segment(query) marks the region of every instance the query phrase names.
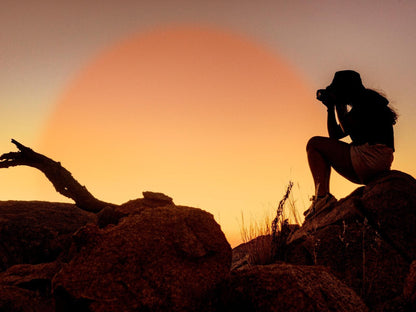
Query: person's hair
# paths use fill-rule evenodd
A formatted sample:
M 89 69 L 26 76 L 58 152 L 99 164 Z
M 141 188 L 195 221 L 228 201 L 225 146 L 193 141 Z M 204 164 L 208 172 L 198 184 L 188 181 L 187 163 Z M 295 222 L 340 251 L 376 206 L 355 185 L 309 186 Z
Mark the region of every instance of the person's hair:
M 373 113 L 383 117 L 390 123 L 393 125 L 397 122 L 397 114 L 392 108 L 388 106 L 389 102 L 387 98 L 378 92 L 374 90 L 365 88 L 360 94 L 354 102 L 354 104 L 358 104 L 359 107 L 363 109 L 369 109 Z

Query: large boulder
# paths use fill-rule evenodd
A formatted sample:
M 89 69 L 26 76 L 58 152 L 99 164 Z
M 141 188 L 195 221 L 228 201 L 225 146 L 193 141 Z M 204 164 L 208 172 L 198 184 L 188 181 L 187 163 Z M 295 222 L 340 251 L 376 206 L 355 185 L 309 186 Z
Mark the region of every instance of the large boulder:
M 148 198 L 129 202 L 124 206 L 106 212 L 108 225 L 102 228 L 91 224 L 80 229 L 75 236 L 71 259 L 53 279 L 53 290 L 59 307 L 68 307 L 78 304 L 78 309 L 87 307 L 91 311 L 198 311 L 209 305 L 210 294 L 214 294 L 216 288 L 229 274 L 231 262 L 231 249 L 222 232 L 212 215 L 199 209 L 177 206 L 167 200 L 152 198 L 148 193 Z M 160 207 L 155 203 L 162 201 Z
M 62 251 L 68 249 L 72 242 L 72 234 L 87 223 L 92 223 L 96 222 L 96 215 L 82 210 L 72 204 L 43 202 L 37 201 L 4 201 L 0 203 L 0 235 L 1 239 L 0 248 L 0 272 L 15 264 L 34 264 L 53 261 L 60 255 Z
M 295 264 L 322 265 L 330 268 L 332 272 L 360 295 L 371 308 L 381 310 L 397 297 L 401 296 L 411 260 L 416 259 L 416 180 L 407 174 L 397 171 L 393 171 L 356 190 L 350 195 L 304 223 L 302 227 L 288 238 L 286 260 Z
M 0 311 L 201 311 L 212 311 L 218 285 L 230 276 L 231 249 L 223 233 L 211 214 L 199 209 L 176 206 L 168 196 L 160 193 L 144 192 L 144 198 L 130 201 L 120 206 L 109 206 L 97 214 L 85 212 L 70 204 L 35 202 L 0 202 L 0 232 L 2 239 L 0 254 L 2 269 L 0 273 Z
M 284 311 L 289 312 L 306 311 L 310 312 L 337 311 L 368 311 L 366 306 L 356 293 L 330 273 L 326 268 L 317 266 L 310 266 L 292 265 L 284 263 L 253 266 L 233 271 L 229 283 L 224 286 L 222 311 L 272 312 Z

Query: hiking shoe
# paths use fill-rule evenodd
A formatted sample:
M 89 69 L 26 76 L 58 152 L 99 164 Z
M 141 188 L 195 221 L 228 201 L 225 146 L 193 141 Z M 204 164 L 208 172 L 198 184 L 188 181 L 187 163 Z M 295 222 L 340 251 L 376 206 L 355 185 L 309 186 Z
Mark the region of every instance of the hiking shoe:
M 306 220 L 316 215 L 320 212 L 324 210 L 326 208 L 337 202 L 337 200 L 332 194 L 328 193 L 328 194 L 321 198 L 314 196 L 311 199 L 312 203 L 309 209 L 304 212 L 305 220 Z

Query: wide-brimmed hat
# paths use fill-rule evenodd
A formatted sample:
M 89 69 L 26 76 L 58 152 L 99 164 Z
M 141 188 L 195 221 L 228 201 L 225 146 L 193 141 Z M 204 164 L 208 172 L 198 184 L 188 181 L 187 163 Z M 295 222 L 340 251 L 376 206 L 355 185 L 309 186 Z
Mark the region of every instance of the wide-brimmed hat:
M 361 79 L 360 74 L 355 71 L 351 70 L 343 70 L 335 73 L 332 83 L 327 88 L 338 92 L 344 94 L 349 94 L 353 95 L 358 93 L 365 89 Z

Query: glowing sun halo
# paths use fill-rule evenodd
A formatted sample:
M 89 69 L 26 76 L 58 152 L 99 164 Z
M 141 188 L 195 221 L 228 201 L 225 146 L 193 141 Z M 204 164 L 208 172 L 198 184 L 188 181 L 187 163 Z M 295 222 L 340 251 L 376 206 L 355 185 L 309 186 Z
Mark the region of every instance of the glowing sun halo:
M 177 27 L 157 30 L 130 38 L 105 51 L 84 68 L 63 94 L 45 129 L 39 150 L 59 161 L 98 198 L 118 203 L 142 196 L 141 192 L 147 190 L 164 192 L 174 198 L 175 203 L 196 206 L 211 212 L 217 217 L 228 236 L 238 235 L 237 219 L 242 209 L 257 209 L 262 203 L 279 199 L 282 185 L 294 167 L 302 171 L 305 165 L 304 146 L 314 124 L 310 117 L 311 92 L 291 67 L 265 48 L 238 36 L 215 30 L 186 27 Z

